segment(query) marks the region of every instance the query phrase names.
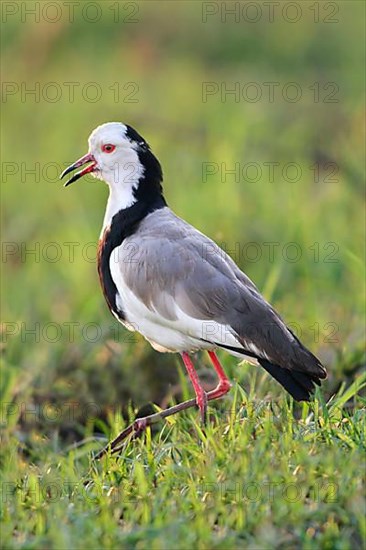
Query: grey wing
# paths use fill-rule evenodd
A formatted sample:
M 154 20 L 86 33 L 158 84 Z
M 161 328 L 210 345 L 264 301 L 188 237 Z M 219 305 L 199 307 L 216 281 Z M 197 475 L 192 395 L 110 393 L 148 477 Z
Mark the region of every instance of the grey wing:
M 176 216 L 168 208 L 149 215 L 142 223 L 137 233 L 127 239 L 123 245 L 126 250 L 132 249 L 136 252 L 130 261 L 122 261 L 123 276 L 128 286 L 140 299 L 145 305 L 171 320 L 176 320 L 175 304 L 190 317 L 197 319 L 214 320 L 220 323 L 229 322 L 228 313 L 238 305 L 238 300 L 246 300 L 253 296 L 261 300 L 260 294 L 253 283 L 237 267 L 230 257 L 212 241 L 188 224 Z M 246 309 L 250 309 L 249 303 Z
M 217 323 L 226 328 L 228 336 L 227 343 L 220 332 L 220 338 L 216 338 L 212 330 L 201 334 L 202 340 L 209 341 L 229 350 L 279 365 L 286 369 L 313 373 L 319 376 L 320 363 L 295 337 L 272 307 L 266 302 L 250 279 L 239 269 L 230 257 L 211 240 L 165 208 L 154 212 L 146 217 L 135 234 L 126 239 L 124 245 L 128 250 L 132 247 L 135 252 L 130 261 L 121 261 L 122 275 L 127 285 L 138 298 L 150 309 L 169 321 L 176 321 L 180 310 L 193 319 Z M 237 347 L 232 345 L 232 334 L 238 343 Z

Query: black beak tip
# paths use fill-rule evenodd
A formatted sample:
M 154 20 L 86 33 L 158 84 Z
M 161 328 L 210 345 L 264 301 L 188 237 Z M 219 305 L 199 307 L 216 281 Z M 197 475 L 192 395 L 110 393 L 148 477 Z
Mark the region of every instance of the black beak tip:
M 66 187 L 73 183 L 74 182 L 79 179 L 80 175 L 77 173 L 75 174 L 68 180 L 64 183 L 64 187 Z
M 62 172 L 59 177 L 59 179 L 63 179 L 66 175 L 74 169 L 74 167 L 72 166 L 70 166 L 68 167 L 62 171 Z

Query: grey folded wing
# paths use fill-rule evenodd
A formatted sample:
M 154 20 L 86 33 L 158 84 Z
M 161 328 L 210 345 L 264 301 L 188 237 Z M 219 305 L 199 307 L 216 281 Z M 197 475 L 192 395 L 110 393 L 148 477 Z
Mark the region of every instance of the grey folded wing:
M 122 275 L 128 287 L 148 308 L 170 321 L 177 321 L 180 310 L 190 317 L 204 321 L 213 321 L 226 327 L 237 339 L 239 353 L 268 360 L 284 368 L 319 374 L 319 362 L 299 341 L 286 326 L 280 317 L 261 295 L 252 281 L 239 269 L 231 258 L 210 239 L 175 215 L 167 207 L 148 215 L 141 223 L 136 233 L 123 242 L 119 263 Z M 225 343 L 211 341 L 225 348 Z

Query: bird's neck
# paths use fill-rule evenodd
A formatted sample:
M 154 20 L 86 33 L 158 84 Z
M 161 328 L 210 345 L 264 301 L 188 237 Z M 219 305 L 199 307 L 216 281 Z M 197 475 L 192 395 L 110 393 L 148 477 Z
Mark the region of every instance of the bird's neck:
M 109 185 L 110 191 L 105 214 L 101 236 L 102 237 L 106 229 L 110 228 L 112 224 L 116 226 L 115 218 L 118 218 L 118 230 L 122 230 L 131 235 L 131 227 L 143 219 L 146 215 L 155 210 L 166 206 L 166 202 L 163 195 L 162 182 L 162 170 L 159 162 L 149 149 L 138 152 L 138 160 L 134 173 L 127 174 L 123 174 L 119 181 L 114 181 Z
M 133 194 L 133 190 L 131 187 L 127 187 L 115 185 L 109 187 L 110 190 L 103 222 L 102 233 L 103 234 L 106 228 L 110 227 L 112 220 L 119 211 L 123 210 L 127 210 L 136 204 L 136 200 Z
M 120 244 L 124 238 L 125 238 L 133 233 L 141 221 L 150 213 L 156 210 L 167 206 L 163 193 L 161 183 L 159 182 L 152 183 L 143 178 L 132 192 L 117 191 L 111 188 L 104 219 L 101 237 L 101 239 L 107 230 L 111 230 L 119 235 Z

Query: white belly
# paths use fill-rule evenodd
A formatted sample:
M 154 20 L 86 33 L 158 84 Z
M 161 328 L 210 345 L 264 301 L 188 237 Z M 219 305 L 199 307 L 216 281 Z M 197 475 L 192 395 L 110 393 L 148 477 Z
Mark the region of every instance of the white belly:
M 201 349 L 213 349 L 221 344 L 241 348 L 241 345 L 232 333 L 229 327 L 210 320 L 201 320 L 189 316 L 176 305 L 175 308 L 176 320 L 167 319 L 158 312 L 147 307 L 131 290 L 125 283 L 118 262 L 118 247 L 112 252 L 110 263 L 111 274 L 117 288 L 116 304 L 123 312 L 126 320 L 125 324 L 128 329 L 138 331 L 147 339 L 156 350 L 173 352 L 194 351 Z

